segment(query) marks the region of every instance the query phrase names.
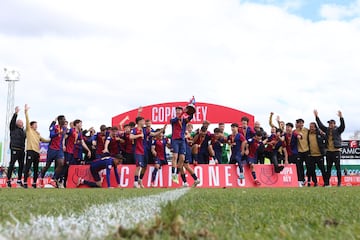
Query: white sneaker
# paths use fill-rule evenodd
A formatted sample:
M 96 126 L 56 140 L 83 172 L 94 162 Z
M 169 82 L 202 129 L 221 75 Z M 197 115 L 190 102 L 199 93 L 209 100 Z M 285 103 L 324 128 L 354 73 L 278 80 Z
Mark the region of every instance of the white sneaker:
M 302 181 L 298 181 L 299 187 L 302 188 L 303 186 L 303 182 Z
M 185 188 L 189 187 L 189 185 L 186 181 L 185 183 L 184 181 L 183 186 Z
M 243 173 L 240 173 L 239 175 L 239 179 L 244 179 L 245 178 Z
M 139 184 L 137 183 L 139 182 L 134 182 L 134 188 L 140 188 Z
M 138 180 L 138 186 L 139 184 L 140 188 L 144 188 L 144 186 L 141 179 Z
M 200 180 L 198 179 L 196 180 L 195 180 L 193 185 L 191 186 L 195 188 L 196 187 L 200 184 Z

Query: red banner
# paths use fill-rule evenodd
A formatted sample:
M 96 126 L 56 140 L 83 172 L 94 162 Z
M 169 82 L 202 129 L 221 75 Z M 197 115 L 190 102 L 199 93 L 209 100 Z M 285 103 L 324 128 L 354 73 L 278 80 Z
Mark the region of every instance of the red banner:
M 238 168 L 234 165 L 199 165 L 195 167 L 195 171 L 202 183 L 197 187 L 208 188 L 223 188 L 227 187 L 232 188 L 263 187 L 298 187 L 296 169 L 295 165 L 290 164 L 279 174 L 274 173 L 273 166 L 271 165 L 255 165 L 257 176 L 262 185 L 260 186 L 255 185 L 249 168 L 245 166 L 245 178 L 242 182 L 238 178 Z M 90 173 L 88 165 L 80 165 L 76 166 L 71 166 L 69 170 L 69 178 L 67 184 L 67 188 L 75 188 L 79 177 L 92 181 L 92 177 Z M 175 188 L 181 186 L 181 178 L 178 186 L 171 181 L 171 175 L 168 174 L 171 172 L 171 166 L 164 166 L 158 173 L 156 181 L 157 187 L 168 188 Z M 121 187 L 128 188 L 133 188 L 134 178 L 135 166 L 131 165 L 118 166 L 121 180 Z M 356 175 L 351 176 L 342 176 L 342 186 L 360 186 L 360 176 Z M 150 166 L 144 178 L 144 183 L 145 187 L 150 187 L 151 179 L 149 176 L 154 166 Z M 7 178 L 0 178 L 0 188 L 5 188 L 7 185 Z M 329 183 L 333 186 L 337 185 L 337 176 L 332 176 Z M 116 187 L 117 185 L 113 171 L 111 177 L 111 183 L 112 187 Z M 44 184 L 51 188 L 51 186 L 47 184 L 50 182 L 51 178 L 44 178 Z M 319 186 L 323 186 L 323 180 L 321 176 L 317 178 Z M 187 175 L 187 179 L 190 185 L 193 183 L 191 176 Z M 12 182 L 12 187 L 17 187 L 16 180 L 15 178 Z M 28 184 L 30 188 L 32 182 L 32 178 L 28 178 Z M 105 179 L 103 182 L 103 187 L 107 187 Z M 82 188 L 86 188 L 86 186 L 81 186 Z
M 250 121 L 248 125 L 253 126 L 254 122 L 254 116 L 244 112 L 231 108 L 219 105 L 211 104 L 209 103 L 197 102 L 195 108 L 196 108 L 196 112 L 192 121 L 193 124 L 201 124 L 204 120 L 208 120 L 212 123 L 234 123 L 232 122 L 240 123 L 241 117 L 245 116 L 248 117 Z M 150 119 L 153 124 L 164 124 L 169 123 L 171 118 L 175 117 L 175 106 L 187 106 L 188 102 L 172 102 L 170 103 L 165 103 L 153 105 L 145 106 L 141 114 L 145 119 Z M 134 121 L 138 113 L 138 108 L 130 111 L 123 113 L 112 118 L 112 125 L 117 126 L 124 118 L 128 119 L 126 123 L 130 121 Z
M 262 183 L 260 186 L 255 185 L 249 167 L 245 167 L 244 170 L 245 179 L 242 180 L 238 179 L 239 171 L 238 167 L 234 165 L 202 165 L 192 166 L 196 174 L 199 178 L 201 182 L 197 187 L 206 188 L 232 188 L 265 187 L 297 187 L 298 185 L 296 170 L 296 165 L 290 164 L 279 174 L 275 173 L 273 165 L 255 165 L 258 180 Z M 69 170 L 69 176 L 67 184 L 68 188 L 76 187 L 76 184 L 79 177 L 83 178 L 87 180 L 94 181 L 89 170 L 89 166 L 80 166 L 71 166 Z M 176 188 L 182 185 L 181 178 L 179 184 L 173 183 L 171 177 L 171 165 L 167 166 L 163 166 L 158 172 L 155 183 L 157 187 L 164 188 Z M 132 188 L 134 184 L 134 179 L 135 165 L 125 165 L 117 167 L 120 174 L 120 185 L 124 188 Z M 154 167 L 148 165 L 148 169 L 143 179 L 143 184 L 147 187 L 151 187 L 151 173 Z M 117 185 L 113 171 L 111 173 L 111 186 L 116 187 Z M 187 173 L 187 180 L 190 185 L 192 185 L 194 181 L 191 176 Z M 104 179 L 103 183 L 103 187 L 108 187 L 104 176 L 103 174 Z
M 7 178 L 0 178 L 0 188 L 6 188 L 7 186 Z M 44 185 L 48 185 L 51 180 L 50 176 L 43 179 L 43 181 Z M 11 182 L 11 186 L 14 188 L 17 187 L 17 179 L 13 179 Z M 29 177 L 28 180 L 28 185 L 31 189 L 31 186 L 33 182 L 33 178 L 31 177 Z M 38 178 L 37 185 L 39 185 L 39 180 Z

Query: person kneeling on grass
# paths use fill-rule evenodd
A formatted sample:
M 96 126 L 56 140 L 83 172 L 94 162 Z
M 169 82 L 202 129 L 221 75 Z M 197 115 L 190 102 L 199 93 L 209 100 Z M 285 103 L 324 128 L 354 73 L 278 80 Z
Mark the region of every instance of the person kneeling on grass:
M 118 186 L 119 188 L 120 183 L 120 179 L 119 174 L 117 168 L 118 165 L 122 162 L 123 158 L 121 154 L 118 154 L 113 157 L 105 157 L 94 161 L 90 163 L 90 171 L 95 181 L 96 182 L 93 182 L 86 180 L 82 178 L 79 178 L 77 184 L 77 188 L 81 185 L 86 185 L 90 187 L 102 187 L 102 180 L 99 173 L 102 170 L 106 169 L 106 177 L 108 188 L 112 187 L 111 186 L 110 179 L 110 173 L 112 168 L 113 168 Z

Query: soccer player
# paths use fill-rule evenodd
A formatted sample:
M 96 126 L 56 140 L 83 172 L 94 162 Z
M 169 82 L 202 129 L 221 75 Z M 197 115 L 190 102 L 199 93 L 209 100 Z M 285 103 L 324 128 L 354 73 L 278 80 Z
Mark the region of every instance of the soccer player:
M 71 123 L 72 127 L 72 128 L 68 129 L 64 137 L 64 145 L 63 150 L 64 148 L 65 164 L 63 170 L 63 178 L 60 182 L 60 188 L 64 187 L 61 185 L 66 185 L 67 178 L 68 174 L 69 165 L 75 165 L 79 164 L 82 159 L 82 147 L 86 150 L 88 159 L 89 158 L 91 158 L 91 152 L 84 140 L 82 133 L 82 121 L 78 119 Z
M 33 180 L 32 187 L 35 188 L 37 187 L 38 170 L 39 164 L 40 154 L 39 156 L 40 148 L 40 142 L 47 143 L 51 141 L 46 139 L 42 137 L 41 137 L 39 132 L 37 132 L 37 126 L 38 128 L 37 122 L 33 121 L 30 122 L 28 114 L 28 110 L 31 108 L 27 105 L 25 105 L 26 130 L 26 150 L 27 148 L 26 155 L 26 161 L 24 175 L 24 188 L 28 188 L 28 182 L 27 182 L 29 175 L 30 170 L 32 165 L 33 165 Z
M 130 140 L 131 129 L 134 127 L 135 123 L 132 128 L 130 124 L 124 126 L 124 133 L 122 137 L 123 141 L 124 139 L 123 152 L 124 160 L 124 164 L 135 164 L 134 154 L 133 149 L 133 143 L 131 139 Z
M 146 134 L 146 138 L 145 153 L 146 151 L 145 157 L 148 164 L 153 164 L 155 163 L 154 159 L 155 160 L 153 155 L 151 151 L 153 136 L 154 130 L 151 126 L 152 124 L 151 120 L 147 119 L 146 121 L 145 119 L 145 124 L 146 130 L 145 128 Z
M 188 123 L 186 127 L 185 138 L 186 144 L 186 148 L 185 161 L 189 162 L 191 165 L 193 162 L 192 146 L 193 144 L 193 125 L 190 123 Z
M 166 147 L 170 146 L 167 138 L 165 137 L 164 136 L 164 132 L 163 134 L 162 129 L 158 129 L 155 131 L 156 133 L 160 132 L 158 136 L 153 140 L 152 144 L 151 151 L 155 159 L 155 165 L 152 173 L 151 184 L 152 187 L 156 187 L 154 183 L 157 175 L 158 170 L 164 165 L 167 165 L 168 163 L 166 159 Z
M 194 157 L 194 162 L 197 164 L 209 164 L 209 156 L 210 158 L 209 151 L 209 143 L 211 140 L 211 134 L 208 130 L 206 126 L 202 126 L 199 131 L 194 137 L 193 141 Z
M 120 144 L 123 140 L 125 142 L 124 140 L 120 138 L 119 132 L 117 127 L 112 127 L 109 136 L 110 137 L 106 139 L 105 144 L 104 150 L 104 154 L 109 154 L 110 156 L 114 156 L 120 153 Z
M 276 173 L 280 173 L 284 168 L 284 166 L 279 166 L 279 154 L 282 152 L 284 156 L 285 160 L 285 164 L 288 164 L 288 156 L 285 147 L 286 146 L 285 141 L 285 137 L 284 137 L 281 129 L 273 128 L 272 129 L 272 134 L 268 137 L 264 151 L 264 156 L 270 159 L 271 163 L 274 165 L 274 169 Z
M 133 129 L 130 135 L 130 139 L 133 141 L 134 145 L 134 151 L 136 166 L 135 174 L 134 179 L 134 187 L 136 188 L 140 188 L 138 187 L 144 188 L 144 186 L 142 182 L 142 179 L 146 170 L 147 164 L 145 161 L 145 134 L 144 129 L 145 121 L 143 117 L 137 117 L 136 119 L 136 123 L 137 127 Z
M 218 128 L 219 128 L 221 133 L 223 136 L 222 143 L 223 141 L 222 148 L 222 157 L 221 161 L 218 162 L 220 163 L 227 164 L 229 162 L 228 155 L 229 151 L 230 151 L 227 144 L 227 138 L 229 135 L 229 134 L 225 132 L 225 124 L 223 123 L 219 123 Z
M 299 134 L 298 134 L 296 130 L 294 132 L 293 129 L 294 125 L 291 123 L 287 123 L 286 126 L 285 141 L 286 145 L 286 149 L 289 160 L 289 163 L 296 164 L 296 166 L 298 178 L 299 187 L 303 187 L 304 185 L 304 173 L 301 174 L 300 170 L 303 170 L 303 166 L 300 166 L 300 161 L 298 153 L 298 140 L 302 138 L 303 137 Z
M 96 133 L 93 137 L 92 142 L 93 148 L 96 149 L 96 159 L 98 159 L 102 158 L 104 153 L 105 145 L 106 140 L 111 140 L 107 131 L 107 129 L 105 125 L 101 125 L 100 128 L 100 132 Z
M 325 186 L 330 186 L 331 169 L 334 163 L 337 171 L 338 185 L 339 188 L 341 185 L 341 170 L 340 166 L 341 152 L 341 140 L 342 142 L 341 135 L 345 129 L 345 122 L 341 111 L 338 111 L 338 116 L 340 119 L 340 126 L 336 126 L 336 121 L 332 119 L 328 121 L 328 127 L 324 126 L 318 115 L 318 111 L 314 109 L 314 114 L 319 127 L 322 131 L 326 133 L 326 148 L 327 174 L 326 179 Z
M 245 138 L 247 140 L 253 138 L 255 135 L 255 133 L 253 129 L 252 128 L 248 126 L 249 122 L 249 118 L 248 118 L 245 116 L 244 115 L 241 119 L 242 127 L 241 132 Z
M 172 128 L 172 138 L 171 140 L 173 152 L 172 167 L 172 181 L 178 184 L 179 183 L 178 176 L 179 171 L 183 166 L 185 160 L 186 148 L 185 134 L 187 122 L 188 124 L 193 118 L 193 114 L 189 115 L 188 117 L 184 117 L 184 112 L 183 108 L 178 106 L 177 108 L 176 106 L 176 117 L 170 120 L 170 121 Z M 177 163 L 178 158 L 179 158 L 179 162 Z
M 214 159 L 216 164 L 221 163 L 222 155 L 222 149 L 224 142 L 224 137 L 222 134 L 220 129 L 219 128 L 215 128 L 214 130 L 214 134 L 211 136 L 211 140 L 209 146 L 209 150 L 210 156 Z
M 245 138 L 242 133 L 239 132 L 239 126 L 237 123 L 233 123 L 232 125 L 231 123 L 231 129 L 232 133 L 228 138 L 228 143 L 231 147 L 231 151 L 230 164 L 236 164 L 237 162 L 238 166 L 239 170 L 240 170 L 239 179 L 242 180 L 246 177 L 244 177 L 242 162 L 242 157 L 245 153 L 245 148 L 247 143 Z
M 11 178 L 14 167 L 16 161 L 18 161 L 19 166 L 18 169 L 18 178 L 17 183 L 18 187 L 23 186 L 22 180 L 22 175 L 24 164 L 24 157 L 25 143 L 26 133 L 25 133 L 22 120 L 17 120 L 18 112 L 19 114 L 20 108 L 16 106 L 15 111 L 15 112 L 10 122 L 10 144 L 11 158 L 7 174 L 7 185 L 10 189 L 11 187 Z
M 311 122 L 309 127 L 308 142 L 310 151 L 308 167 L 309 166 L 307 170 L 309 174 L 309 176 L 312 180 L 314 184 L 314 187 L 318 186 L 318 184 L 315 169 L 316 171 L 316 165 L 317 165 L 321 172 L 324 183 L 325 183 L 326 174 L 324 164 L 324 159 L 326 144 L 326 137 L 325 133 L 320 130 L 315 122 Z M 308 179 L 308 186 L 310 186 L 310 179 Z
M 113 157 L 105 157 L 101 159 L 95 160 L 94 161 L 90 163 L 90 170 L 91 174 L 95 181 L 96 182 L 89 181 L 82 178 L 79 178 L 77 184 L 77 188 L 81 185 L 86 185 L 90 187 L 94 187 L 101 188 L 102 186 L 102 179 L 99 173 L 102 170 L 106 169 L 106 179 L 108 188 L 111 188 L 110 176 L 111 170 L 112 168 L 114 171 L 115 175 L 118 186 L 119 188 L 120 186 L 120 178 L 117 167 L 122 161 L 123 157 L 119 154 L 118 154 Z
M 146 147 L 148 134 L 152 137 L 154 137 L 161 133 L 159 131 L 158 133 L 152 132 L 148 132 L 146 129 L 145 125 L 145 121 L 143 117 L 138 117 L 137 116 L 136 121 L 137 126 L 132 131 L 130 135 L 130 139 L 134 142 L 134 150 L 136 166 L 135 174 L 134 179 L 134 187 L 137 188 L 144 188 L 144 186 L 142 180 L 145 174 L 147 167 L 147 162 L 145 157 L 146 151 Z M 166 125 L 165 125 L 162 131 L 165 131 Z
M 47 171 L 51 165 L 54 160 L 56 166 L 54 175 L 51 184 L 54 186 L 59 187 L 60 185 L 59 180 L 63 172 L 64 161 L 63 140 L 65 134 L 67 130 L 65 123 L 65 116 L 59 115 L 51 124 L 49 129 L 50 133 L 50 143 L 48 149 L 47 155 L 46 166 L 42 169 L 40 177 L 40 183 L 42 187 L 44 186 L 43 182 L 43 178 L 44 178 Z M 56 126 L 56 120 L 59 123 Z
M 257 159 L 258 148 L 262 145 L 268 141 L 266 140 L 262 141 L 263 134 L 259 131 L 257 131 L 254 137 L 250 139 L 247 140 L 248 149 L 248 153 L 247 162 L 249 164 L 250 168 L 254 181 L 255 184 L 257 185 L 261 185 L 260 181 L 257 179 L 254 165 L 257 164 L 258 160 Z

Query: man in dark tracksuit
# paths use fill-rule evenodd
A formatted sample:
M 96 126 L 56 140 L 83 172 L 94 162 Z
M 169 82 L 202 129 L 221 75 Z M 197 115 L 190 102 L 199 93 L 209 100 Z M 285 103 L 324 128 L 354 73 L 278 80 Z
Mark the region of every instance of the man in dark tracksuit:
M 320 129 L 326 133 L 326 151 L 327 149 L 326 156 L 327 166 L 325 186 L 330 186 L 329 182 L 331 175 L 332 166 L 334 163 L 337 171 L 338 186 L 341 186 L 341 170 L 340 166 L 341 152 L 341 141 L 342 143 L 341 135 L 345 129 L 345 124 L 343 116 L 341 111 L 338 111 L 338 115 L 340 119 L 340 125 L 338 128 L 336 125 L 336 121 L 332 119 L 328 121 L 329 126 L 325 127 L 319 119 L 317 110 L 314 110 L 314 114 L 316 118 L 316 121 Z
M 311 184 L 311 178 L 313 182 L 315 187 L 319 185 L 318 184 L 316 174 L 316 165 L 317 165 L 321 172 L 324 183 L 326 178 L 326 173 L 324 164 L 324 160 L 326 145 L 326 137 L 325 133 L 320 130 L 315 122 L 311 122 L 309 127 L 309 131 L 307 139 L 310 151 L 309 154 L 308 162 L 306 162 L 307 170 L 309 179 L 308 180 L 308 186 L 312 185 Z
M 11 178 L 14 167 L 16 161 L 18 161 L 19 168 L 18 169 L 18 178 L 17 182 L 18 186 L 23 186 L 21 179 L 22 179 L 22 174 L 24 165 L 25 147 L 25 141 L 26 135 L 24 129 L 24 125 L 22 120 L 17 120 L 18 113 L 20 109 L 16 106 L 15 111 L 15 112 L 11 120 L 10 125 L 10 144 L 11 158 L 8 170 L 7 177 L 7 186 L 11 188 Z

